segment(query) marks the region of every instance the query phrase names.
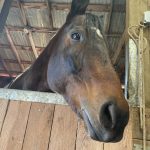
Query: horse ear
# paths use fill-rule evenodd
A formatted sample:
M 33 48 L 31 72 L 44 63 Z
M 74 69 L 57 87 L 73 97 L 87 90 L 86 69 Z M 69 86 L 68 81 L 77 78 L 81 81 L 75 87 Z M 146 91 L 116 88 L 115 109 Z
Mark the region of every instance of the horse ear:
M 77 15 L 81 15 L 85 14 L 86 9 L 89 3 L 89 0 L 72 0 L 71 9 L 67 17 L 66 22 L 67 22 L 73 18 L 73 17 Z

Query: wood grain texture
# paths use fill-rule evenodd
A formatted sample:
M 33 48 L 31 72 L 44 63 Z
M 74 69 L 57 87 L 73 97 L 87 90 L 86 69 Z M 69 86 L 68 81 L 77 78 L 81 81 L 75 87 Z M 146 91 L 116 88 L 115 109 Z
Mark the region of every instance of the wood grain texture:
M 140 127 L 140 115 L 139 115 L 140 113 L 139 108 L 132 108 L 132 119 L 133 117 L 132 121 L 133 131 L 132 129 L 133 135 L 133 139 L 137 139 L 142 140 L 143 138 L 142 132 L 143 134 L 143 132 Z M 147 108 L 146 111 L 146 130 L 147 140 L 150 140 L 150 129 L 149 131 L 150 127 L 150 108 Z
M 0 132 L 2 130 L 3 122 L 4 121 L 7 110 L 7 108 L 9 101 L 4 100 L 0 99 Z
M 75 148 L 76 135 L 77 127 L 77 118 L 70 108 L 67 106 L 58 106 L 60 105 L 56 106 L 55 111 L 53 123 L 51 137 L 50 139 L 49 150 L 74 150 Z
M 31 103 L 17 102 L 10 102 L 8 109 L 8 110 L 4 123 L 3 128 L 1 133 L 0 142 L 0 150 L 21 150 L 24 137 L 26 126 L 28 118 L 28 116 L 30 108 Z
M 77 138 L 76 146 L 76 150 L 103 150 L 103 143 L 92 140 L 87 134 L 87 132 L 85 130 L 83 121 L 80 120 L 78 123 L 78 127 Z
M 23 146 L 23 150 L 47 150 L 49 141 L 50 131 L 51 133 L 51 128 L 53 117 L 54 109 L 54 105 L 47 104 L 33 103 L 32 104 L 29 117 L 28 124 L 25 137 Z

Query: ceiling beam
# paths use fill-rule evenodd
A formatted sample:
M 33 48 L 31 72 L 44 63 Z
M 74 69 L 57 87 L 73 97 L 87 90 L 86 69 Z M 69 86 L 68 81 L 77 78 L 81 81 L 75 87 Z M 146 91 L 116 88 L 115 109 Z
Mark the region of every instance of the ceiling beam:
M 50 1 L 46 0 L 46 2 L 49 14 L 50 28 L 51 29 L 53 30 L 54 29 L 53 24 L 52 11 L 51 12 L 52 9 Z
M 24 67 L 21 63 L 21 60 L 16 48 L 14 44 L 8 29 L 7 28 L 6 26 L 5 29 L 6 35 L 12 50 L 20 66 L 21 71 L 25 70 L 24 69 Z
M 32 32 L 30 31 L 29 30 L 27 34 L 31 45 L 35 58 L 39 57 L 38 56 L 38 53 L 36 48 L 35 45 L 32 35 Z
M 25 9 L 24 11 L 23 3 L 19 0 L 17 2 L 17 3 L 20 9 L 21 13 L 22 19 L 24 26 L 28 26 L 29 25 L 28 20 L 26 16 Z M 28 31 L 27 29 L 25 30 L 24 30 L 28 37 L 33 51 L 35 58 L 39 57 L 38 56 L 38 55 L 35 45 L 32 35 L 31 31 Z
M 3 59 L 5 63 L 16 63 L 17 65 L 18 61 L 17 60 L 9 59 Z M 30 65 L 34 62 L 30 61 L 27 61 L 23 60 L 22 59 L 21 64 L 28 64 Z M 0 56 L 0 60 L 3 60 L 1 58 Z
M 32 47 L 31 46 L 19 45 L 15 45 L 15 47 L 19 50 L 32 51 L 33 53 Z M 6 44 L 0 44 L 0 48 L 2 48 L 5 49 L 3 48 L 10 49 L 11 48 L 10 45 Z M 37 51 L 40 52 L 46 47 L 36 47 Z
M 57 31 L 60 29 L 56 29 L 52 30 L 49 28 L 38 27 L 37 29 L 37 27 L 33 27 L 29 28 L 27 27 L 13 26 L 7 25 L 7 27 L 9 30 L 10 31 L 20 31 L 25 32 L 27 30 L 32 32 L 45 33 L 50 33 L 54 34 L 58 32 Z M 104 35 L 107 37 L 120 37 L 122 33 L 111 33 L 109 34 Z
M 108 34 L 110 29 L 111 22 L 112 14 L 113 10 L 114 0 L 111 0 L 110 7 L 110 11 L 107 17 L 107 21 L 105 22 L 107 22 L 105 28 L 105 33 Z
M 89 4 L 87 10 L 90 11 L 105 12 L 110 12 L 111 7 L 110 4 Z M 47 8 L 47 3 L 45 2 L 21 2 L 24 8 Z M 68 3 L 51 3 L 51 8 L 53 8 L 57 10 L 69 10 L 71 6 L 70 5 L 72 4 Z M 120 4 L 114 6 L 114 11 L 117 12 L 125 12 L 125 6 Z M 14 0 L 12 6 L 13 7 L 18 7 L 18 6 Z

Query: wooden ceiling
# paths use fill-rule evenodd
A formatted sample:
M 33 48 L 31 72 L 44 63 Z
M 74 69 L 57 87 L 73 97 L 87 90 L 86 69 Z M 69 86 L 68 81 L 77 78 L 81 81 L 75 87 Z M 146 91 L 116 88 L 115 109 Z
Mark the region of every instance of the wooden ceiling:
M 57 31 L 64 21 L 69 10 L 70 6 L 70 0 L 22 0 L 14 0 L 10 9 L 6 24 L 1 37 L 0 38 L 0 76 L 15 76 L 24 71 L 24 69 L 31 65 L 38 56 L 42 51 L 49 41 Z M 88 12 L 93 13 L 99 16 L 103 16 L 103 29 L 109 45 L 111 58 L 114 64 L 117 62 L 120 57 L 125 40 L 125 31 L 124 33 L 125 25 L 126 7 L 125 0 L 91 0 L 87 10 Z

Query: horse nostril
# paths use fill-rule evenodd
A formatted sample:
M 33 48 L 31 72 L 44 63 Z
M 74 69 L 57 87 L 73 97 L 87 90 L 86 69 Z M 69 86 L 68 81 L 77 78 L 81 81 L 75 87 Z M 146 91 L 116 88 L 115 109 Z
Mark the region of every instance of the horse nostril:
M 116 105 L 111 103 L 106 103 L 108 104 L 104 104 L 101 109 L 100 114 L 100 120 L 101 124 L 105 127 L 103 128 L 112 129 L 115 127 L 116 123 L 116 116 L 117 114 Z

